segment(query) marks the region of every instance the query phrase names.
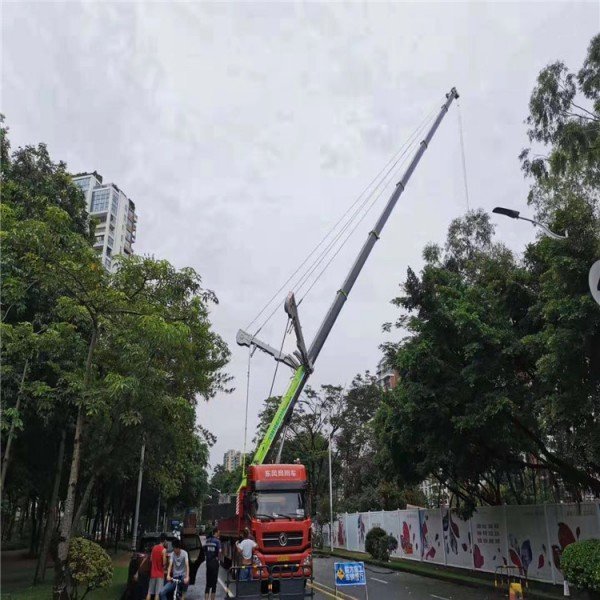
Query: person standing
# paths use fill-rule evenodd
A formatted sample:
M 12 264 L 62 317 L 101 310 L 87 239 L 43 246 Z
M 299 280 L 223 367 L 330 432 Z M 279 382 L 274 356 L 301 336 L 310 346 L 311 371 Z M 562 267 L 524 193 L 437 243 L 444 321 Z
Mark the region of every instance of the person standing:
M 252 557 L 254 549 L 259 545 L 251 538 L 249 529 L 246 527 L 243 532 L 243 539 L 235 543 L 238 551 L 241 555 L 242 566 L 246 567 L 240 571 L 240 580 L 242 581 L 250 579 L 250 568 L 252 564 Z
M 170 558 L 167 574 L 167 583 L 160 594 L 160 600 L 167 600 L 169 596 L 176 588 L 177 584 L 172 580 L 176 579 L 181 580 L 180 587 L 182 591 L 182 600 L 185 600 L 185 594 L 189 581 L 189 560 L 188 553 L 181 548 L 181 541 L 175 538 L 172 543 L 173 547 L 173 551 Z
M 167 536 L 163 533 L 160 534 L 159 543 L 153 546 L 150 555 L 150 576 L 148 592 L 145 600 L 152 600 L 153 595 L 154 600 L 158 600 L 163 587 L 163 583 L 167 564 Z
M 215 600 L 219 569 L 219 558 L 221 550 L 221 543 L 219 539 L 219 530 L 215 527 L 211 534 L 206 538 L 204 546 L 204 552 L 206 563 L 206 575 L 205 600 Z

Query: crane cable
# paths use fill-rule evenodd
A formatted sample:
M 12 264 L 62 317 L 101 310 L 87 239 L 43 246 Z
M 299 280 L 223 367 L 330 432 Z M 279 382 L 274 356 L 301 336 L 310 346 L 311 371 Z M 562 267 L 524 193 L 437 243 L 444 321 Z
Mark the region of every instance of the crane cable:
M 251 362 L 252 357 L 257 347 L 251 344 L 250 342 L 247 372 L 246 399 L 244 435 L 244 448 L 242 462 L 242 473 L 245 473 L 246 452 L 247 446 L 247 434 L 248 412 L 250 393 L 250 384 Z M 285 328 L 280 347 L 279 353 L 282 353 L 285 340 L 291 329 L 291 318 L 289 317 Z M 275 361 L 275 368 L 269 392 L 267 398 L 270 398 L 274 387 L 279 365 L 279 361 Z
M 268 308 L 278 295 L 284 288 L 296 275 L 315 253 L 318 249 L 360 201 L 363 196 L 383 174 L 391 163 L 398 161 L 397 154 L 401 155 L 406 153 L 406 148 L 410 146 L 411 140 L 416 133 L 424 127 L 424 124 L 428 122 L 436 108 L 435 106 L 427 115 L 409 138 L 391 158 L 363 190 L 352 204 L 342 215 L 296 269 L 271 297 L 245 329 L 249 329 L 260 317 Z M 273 312 L 259 328 L 257 332 L 268 322 L 277 309 L 277 307 Z M 367 202 L 374 192 L 373 189 L 363 201 L 363 205 L 358 210 Z M 307 271 L 314 267 L 314 262 L 308 267 Z M 331 244 L 323 252 L 328 253 Z M 356 215 L 350 218 L 351 222 Z M 379 187 L 379 183 L 375 188 Z M 318 261 L 319 255 L 316 259 Z
M 377 198 L 379 198 L 389 183 L 389 177 L 392 172 L 398 165 L 405 162 L 407 153 L 413 148 L 416 140 L 431 119 L 435 111 L 435 107 L 415 129 L 404 144 L 398 151 L 386 164 L 376 177 L 379 181 L 351 216 L 334 238 L 315 260 L 311 266 L 297 284 L 297 292 L 303 287 L 326 257 L 328 253 L 332 251 L 335 244 L 343 235 L 352 224 L 352 223 L 365 208 L 376 192 L 381 187 Z M 370 211 L 370 205 L 365 211 Z
M 470 209 L 468 183 L 466 165 L 465 149 L 464 145 L 463 130 L 463 126 L 461 113 L 460 106 L 460 102 L 457 98 L 457 116 L 459 128 L 459 132 L 462 162 L 463 178 L 467 211 L 471 210 Z
M 360 218 L 354 225 L 344 240 L 322 269 L 301 298 L 298 303 L 298 306 L 302 302 L 320 279 L 336 257 L 349 240 L 358 227 L 380 198 L 392 179 L 393 179 L 393 173 L 377 196 L 373 199 Z M 407 161 L 407 155 L 399 164 L 400 167 Z M 422 131 L 427 123 L 423 123 L 419 130 Z M 410 147 L 407 148 L 404 154 L 408 153 Z M 416 132 L 416 136 L 417 140 L 420 132 Z M 396 164 L 391 168 L 396 168 Z M 412 144 L 414 146 L 414 140 Z M 389 174 L 392 169 L 390 169 Z
M 405 162 L 408 153 L 414 145 L 421 131 L 425 128 L 427 121 L 424 121 L 413 133 L 406 142 L 404 149 L 399 155 L 380 180 L 371 193 L 361 204 L 332 241 L 322 253 L 318 261 L 314 262 L 312 267 L 301 279 L 297 284 L 297 291 L 300 291 L 326 257 L 327 254 L 334 245 L 348 229 L 361 212 L 370 201 L 371 203 L 363 214 L 359 221 L 359 224 L 364 217 L 371 209 L 374 203 L 371 200 L 374 194 L 379 190 L 374 202 L 380 198 L 393 176 L 393 170 Z M 334 256 L 338 254 L 340 249 L 344 246 L 348 239 L 348 236 L 342 243 L 341 247 L 337 250 Z M 351 232 L 355 231 L 354 227 Z
M 403 165 L 406 161 L 408 152 L 415 147 L 415 143 L 421 133 L 431 119 L 435 108 L 434 108 L 410 136 L 407 141 L 378 174 L 375 179 L 371 182 L 367 188 L 377 179 L 381 180 L 363 201 L 342 228 L 314 260 L 305 273 L 300 279 L 296 285 L 296 291 L 298 291 L 306 284 L 310 277 L 326 257 L 336 243 L 352 224 L 371 199 L 371 203 L 339 247 L 337 249 L 332 257 L 326 264 L 324 268 L 310 286 L 309 292 L 323 274 L 343 247 L 347 242 L 358 226 L 369 212 L 385 190 L 390 181 L 394 176 L 389 177 L 390 173 L 399 165 Z M 280 306 L 276 305 L 254 334 L 256 336 L 275 314 Z M 352 205 L 337 223 L 326 235 L 322 241 L 326 239 L 335 229 L 335 228 L 348 213 L 352 209 Z M 374 192 L 384 183 L 375 199 L 372 199 Z M 293 278 L 293 274 L 284 284 L 289 282 Z M 315 252 L 319 245 L 311 252 L 311 256 Z M 387 167 L 387 172 L 381 177 Z M 276 294 L 280 292 L 283 287 L 283 285 Z M 357 202 L 355 200 L 353 207 Z M 307 291 L 303 298 L 307 295 Z M 388 166 L 393 163 L 391 167 Z
M 291 319 L 289 316 L 288 318 L 282 339 L 279 351 L 280 355 L 282 352 L 286 337 L 291 330 Z M 271 397 L 274 387 L 279 365 L 279 361 L 274 361 L 276 362 L 273 376 L 269 392 L 267 398 Z
M 244 443 L 243 447 L 242 468 L 242 472 L 244 476 L 245 474 L 246 453 L 247 449 L 247 436 L 248 414 L 250 391 L 251 360 L 253 355 L 256 350 L 256 346 L 250 344 L 249 348 L 247 373 L 246 394 L 245 419 L 244 432 Z

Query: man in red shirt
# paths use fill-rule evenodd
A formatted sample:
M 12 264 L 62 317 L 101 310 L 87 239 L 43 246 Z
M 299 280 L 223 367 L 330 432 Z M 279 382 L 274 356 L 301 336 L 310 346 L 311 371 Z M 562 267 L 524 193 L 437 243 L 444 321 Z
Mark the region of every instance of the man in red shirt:
M 162 590 L 163 586 L 165 570 L 167 565 L 167 537 L 163 532 L 160 536 L 160 541 L 152 549 L 150 557 L 151 565 L 150 578 L 148 592 L 145 600 L 151 600 L 151 596 L 154 595 L 154 600 L 159 600 L 159 594 Z

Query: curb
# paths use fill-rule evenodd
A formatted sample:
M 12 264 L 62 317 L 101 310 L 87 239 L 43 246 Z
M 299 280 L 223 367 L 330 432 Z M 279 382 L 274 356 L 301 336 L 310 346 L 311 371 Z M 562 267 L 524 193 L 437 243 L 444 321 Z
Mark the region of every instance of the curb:
M 376 566 L 391 570 L 403 572 L 475 588 L 486 588 L 495 591 L 494 580 L 485 578 L 459 574 L 451 571 L 444 570 L 443 566 L 436 568 L 426 567 L 421 563 L 414 564 L 410 562 L 397 559 L 389 562 L 384 562 L 370 558 L 368 555 L 359 553 L 345 553 L 341 551 L 336 551 L 332 552 L 324 550 L 315 550 L 314 553 L 319 556 L 347 558 L 356 559 L 358 554 L 361 560 L 367 564 Z M 545 591 L 528 588 L 526 594 L 526 598 L 541 600 L 559 600 L 563 597 L 561 593 L 550 593 Z

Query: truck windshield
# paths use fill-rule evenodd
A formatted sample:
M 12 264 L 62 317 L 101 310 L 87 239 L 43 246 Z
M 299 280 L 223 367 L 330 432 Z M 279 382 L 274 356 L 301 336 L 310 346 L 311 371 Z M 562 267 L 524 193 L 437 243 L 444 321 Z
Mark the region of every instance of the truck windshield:
M 263 517 L 276 518 L 303 518 L 305 515 L 305 500 L 303 491 L 293 491 L 264 491 L 256 492 L 253 504 L 254 514 L 259 518 Z

